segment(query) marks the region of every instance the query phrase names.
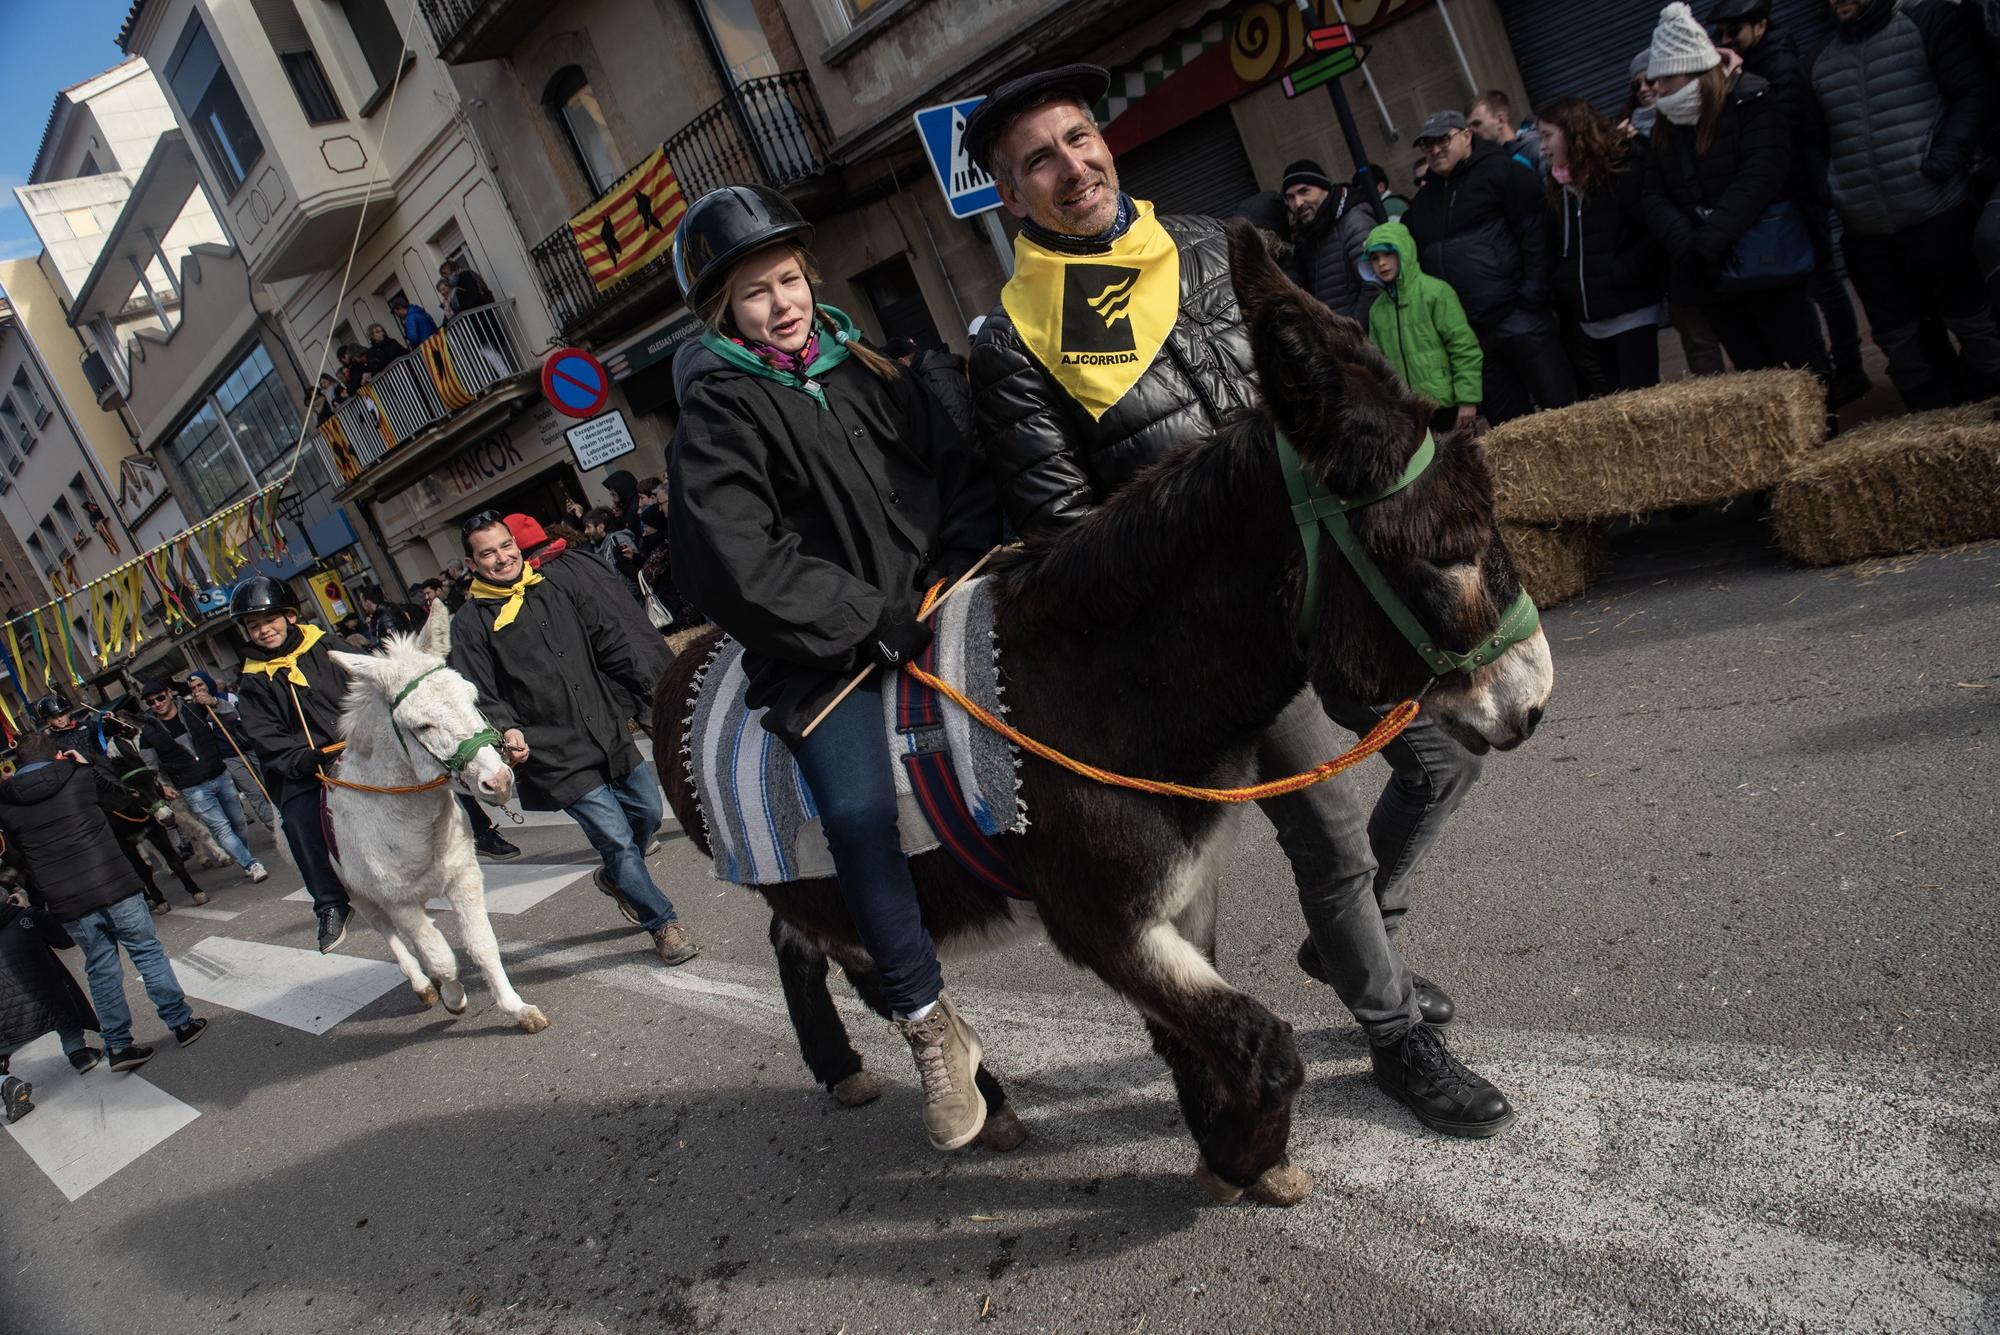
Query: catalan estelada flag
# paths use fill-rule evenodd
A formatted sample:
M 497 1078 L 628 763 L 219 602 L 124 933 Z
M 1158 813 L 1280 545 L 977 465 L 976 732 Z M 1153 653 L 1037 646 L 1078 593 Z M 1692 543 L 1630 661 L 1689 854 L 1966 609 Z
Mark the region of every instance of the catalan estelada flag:
M 670 251 L 680 218 L 687 208 L 679 185 L 662 147 L 653 152 L 606 194 L 569 220 L 569 226 L 577 250 L 593 282 L 600 291 Z

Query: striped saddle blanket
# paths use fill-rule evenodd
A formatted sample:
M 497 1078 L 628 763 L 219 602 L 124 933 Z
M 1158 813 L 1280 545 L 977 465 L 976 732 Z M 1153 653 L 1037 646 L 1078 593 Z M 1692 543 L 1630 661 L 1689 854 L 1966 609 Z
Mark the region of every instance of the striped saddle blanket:
M 747 707 L 742 645 L 725 637 L 701 671 L 681 753 L 710 842 L 714 878 L 734 884 L 761 885 L 832 876 L 835 868 L 814 797 L 788 748 L 762 726 L 763 710 Z M 999 864 L 986 839 L 1026 829 L 1027 817 L 1019 792 L 1018 759 L 1007 742 L 905 674 L 898 674 L 897 688 L 883 690 L 885 732 L 894 770 L 902 848 L 907 855 L 947 846 L 959 860 L 1000 890 L 1017 893 L 1003 864 L 984 870 L 969 859 Z M 974 580 L 941 605 L 933 622 L 936 637 L 919 664 L 995 714 L 1004 714 L 990 590 L 985 580 Z

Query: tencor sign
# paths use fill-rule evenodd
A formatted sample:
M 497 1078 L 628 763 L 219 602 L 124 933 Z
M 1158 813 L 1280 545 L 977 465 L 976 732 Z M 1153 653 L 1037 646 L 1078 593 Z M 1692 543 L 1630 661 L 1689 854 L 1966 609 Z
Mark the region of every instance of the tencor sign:
M 502 476 L 523 462 L 523 456 L 509 433 L 498 431 L 486 436 L 463 451 L 442 468 L 431 475 L 434 485 L 456 497 L 464 497 Z

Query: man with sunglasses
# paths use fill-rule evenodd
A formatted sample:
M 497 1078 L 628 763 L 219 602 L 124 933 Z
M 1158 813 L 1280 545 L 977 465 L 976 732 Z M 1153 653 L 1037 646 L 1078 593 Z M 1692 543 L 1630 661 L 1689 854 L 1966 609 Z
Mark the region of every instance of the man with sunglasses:
M 254 884 L 267 880 L 268 872 L 247 846 L 248 821 L 226 762 L 231 747 L 208 717 L 195 710 L 182 708 L 177 693 L 165 678 L 146 682 L 140 694 L 149 716 L 141 727 L 138 740 L 145 762 L 166 779 L 162 789 L 169 799 L 178 791 L 218 844 L 239 865 Z
M 588 568 L 597 559 L 580 551 L 534 569 L 525 559 L 501 512 L 487 509 L 463 521 L 463 547 L 475 572 L 466 601 L 452 617 L 450 665 L 474 684 L 492 725 L 503 732 L 502 754 L 515 771 L 522 805 L 529 810 L 561 810 L 577 822 L 602 860 L 596 888 L 619 903 L 628 918 L 651 935 L 659 960 L 675 966 L 694 958 L 699 951 L 645 864 L 663 815 L 661 786 L 634 744 L 628 724 L 636 709 L 643 715 L 664 662 L 657 633 L 634 634 L 635 609 L 629 599 L 605 596 L 603 568 Z

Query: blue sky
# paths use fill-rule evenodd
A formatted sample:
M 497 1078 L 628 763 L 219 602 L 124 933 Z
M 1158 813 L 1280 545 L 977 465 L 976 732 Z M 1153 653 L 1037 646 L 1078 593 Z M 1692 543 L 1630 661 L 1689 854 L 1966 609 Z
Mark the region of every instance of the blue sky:
M 0 0 L 0 260 L 33 256 L 40 246 L 14 199 L 13 188 L 25 182 L 57 92 L 123 60 L 115 39 L 131 0 Z

